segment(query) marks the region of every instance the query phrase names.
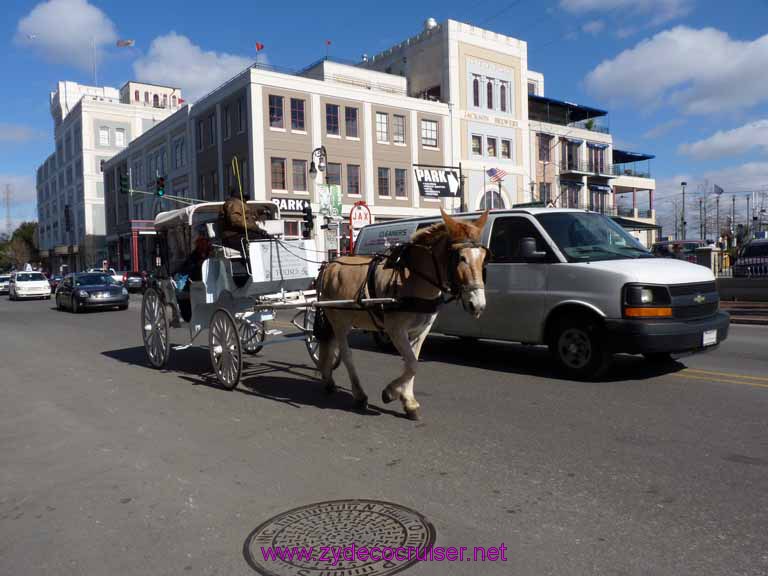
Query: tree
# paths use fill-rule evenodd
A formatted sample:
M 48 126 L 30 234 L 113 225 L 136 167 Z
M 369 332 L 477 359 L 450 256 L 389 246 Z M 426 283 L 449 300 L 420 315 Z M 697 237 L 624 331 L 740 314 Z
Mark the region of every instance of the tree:
M 17 228 L 11 236 L 10 241 L 6 242 L 4 246 L 0 245 L 0 251 L 5 253 L 0 255 L 0 267 L 4 266 L 2 261 L 7 260 L 6 266 L 9 264 L 22 269 L 26 263 L 36 262 L 38 258 L 37 222 L 23 222 Z

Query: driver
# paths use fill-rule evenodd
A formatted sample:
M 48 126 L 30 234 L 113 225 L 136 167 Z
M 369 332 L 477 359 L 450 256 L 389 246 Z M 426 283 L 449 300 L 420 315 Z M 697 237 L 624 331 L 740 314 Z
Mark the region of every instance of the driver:
M 268 218 L 268 211 L 262 208 L 246 204 L 243 211 L 243 203 L 250 201 L 247 192 L 243 192 L 242 198 L 234 188 L 230 188 L 230 196 L 225 202 L 223 208 L 223 220 L 222 245 L 237 250 L 242 253 L 242 245 L 241 240 L 245 235 L 246 228 L 248 233 L 248 239 L 264 239 L 270 237 L 261 225 Z

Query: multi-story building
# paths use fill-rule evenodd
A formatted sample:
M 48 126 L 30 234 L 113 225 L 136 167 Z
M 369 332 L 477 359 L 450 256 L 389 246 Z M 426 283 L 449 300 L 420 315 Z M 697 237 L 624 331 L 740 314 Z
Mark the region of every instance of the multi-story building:
M 298 73 L 285 73 L 263 67 L 249 68 L 191 106 L 184 108 L 137 139 L 129 147 L 105 163 L 106 201 L 110 255 L 124 261 L 138 251 L 136 266 L 148 266 L 147 258 L 141 255 L 142 247 L 128 249 L 118 238 L 139 240 L 142 231 L 148 233 L 145 222 L 127 222 L 150 218 L 158 211 L 180 206 L 172 198 L 140 200 L 141 192 L 133 195 L 134 203 L 145 202 L 143 210 L 135 207 L 132 218 L 128 213 L 129 200 L 119 193 L 120 175 L 130 170 L 134 188 L 146 190 L 150 182 L 136 183 L 135 172 L 166 178 L 167 195 L 212 201 L 225 199 L 237 185 L 232 162 L 236 157 L 243 187 L 253 199 L 274 200 L 281 206 L 288 237 L 300 237 L 303 206 L 308 202 L 318 212 L 318 183 L 341 186 L 342 215 L 347 215 L 356 201 L 364 200 L 377 221 L 437 212 L 441 200 L 420 197 L 412 168 L 414 164 L 450 165 L 449 132 L 449 109 L 446 104 L 407 96 L 405 78 L 323 59 Z M 314 178 L 309 172 L 313 151 L 324 146 L 327 156 L 326 169 Z M 175 164 L 158 162 L 148 165 L 155 156 L 176 158 L 175 142 L 181 142 L 182 170 L 174 174 Z
M 102 164 L 138 136 L 172 113 L 180 104 L 180 92 L 173 88 L 130 82 L 121 89 L 80 85 L 74 82 L 59 82 L 56 91 L 50 94 L 50 108 L 54 123 L 55 150 L 37 170 L 37 197 L 40 251 L 50 269 L 59 271 L 64 264 L 71 271 L 101 264 L 106 257 L 104 199 Z

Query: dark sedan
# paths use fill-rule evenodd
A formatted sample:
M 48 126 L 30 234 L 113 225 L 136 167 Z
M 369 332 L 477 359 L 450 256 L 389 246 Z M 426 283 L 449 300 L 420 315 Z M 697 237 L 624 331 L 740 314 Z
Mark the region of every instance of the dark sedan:
M 131 292 L 135 291 L 142 292 L 146 289 L 146 272 L 135 272 L 131 271 L 123 274 L 122 283 Z
M 118 308 L 125 311 L 128 307 L 129 297 L 128 290 L 115 281 L 109 274 L 101 273 L 77 273 L 67 275 L 59 285 L 56 291 L 56 305 L 59 310 L 71 309 L 75 314 L 85 309 L 100 308 Z

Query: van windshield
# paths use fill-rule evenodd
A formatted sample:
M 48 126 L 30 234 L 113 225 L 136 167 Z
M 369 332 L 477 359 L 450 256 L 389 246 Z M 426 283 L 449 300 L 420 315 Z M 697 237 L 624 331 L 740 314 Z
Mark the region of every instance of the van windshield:
M 537 219 L 570 262 L 582 262 L 621 259 L 652 258 L 652 254 L 620 226 L 610 219 L 600 214 L 575 212 L 538 213 Z

